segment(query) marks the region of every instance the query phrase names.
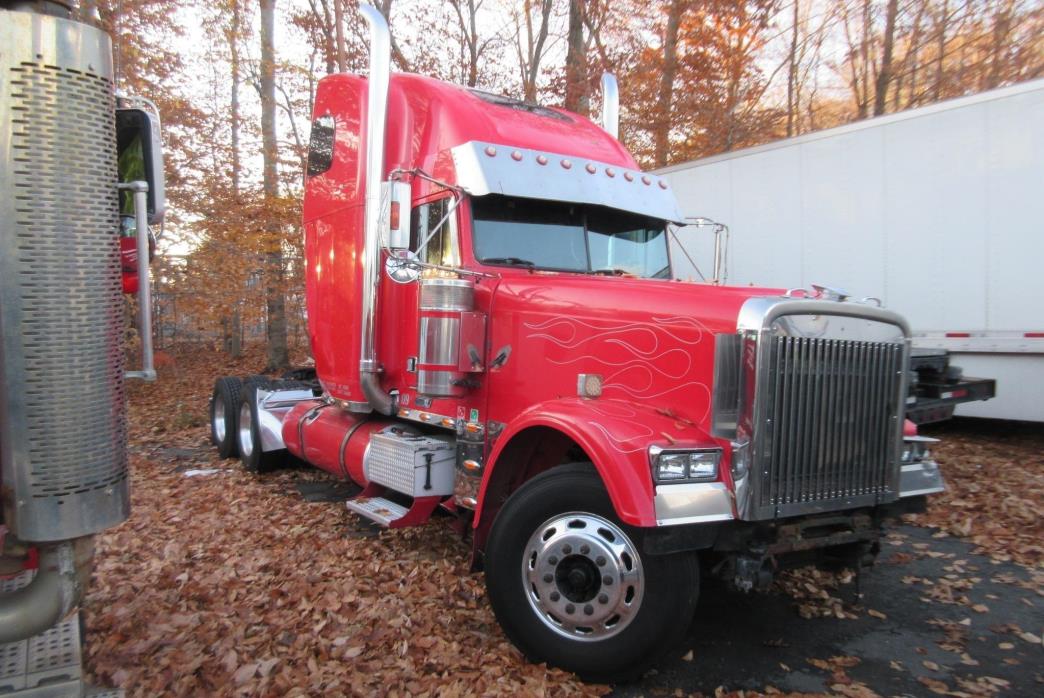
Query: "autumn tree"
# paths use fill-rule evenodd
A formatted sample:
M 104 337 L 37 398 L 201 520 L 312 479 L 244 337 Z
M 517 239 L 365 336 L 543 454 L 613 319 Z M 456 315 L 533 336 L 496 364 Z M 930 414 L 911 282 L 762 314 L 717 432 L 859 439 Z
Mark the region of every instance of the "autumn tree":
M 390 22 L 394 67 L 588 114 L 597 109 L 599 76 L 605 69 L 619 75 L 621 91 L 621 138 L 643 167 L 661 166 L 1042 76 L 1044 16 L 1035 0 L 665 0 L 656 4 L 637 0 L 377 0 L 374 4 Z M 368 37 L 353 0 L 219 1 L 184 9 L 168 0 L 86 0 L 84 17 L 96 6 L 104 26 L 113 34 L 119 88 L 155 98 L 164 117 L 170 216 L 161 250 L 176 238 L 180 251 L 156 263 L 157 297 L 197 339 L 219 339 L 235 354 L 239 336 L 265 338 L 270 366 L 285 364 L 289 344 L 303 336 L 303 255 L 299 214 L 312 104 L 319 78 L 333 72 L 365 72 Z M 203 24 L 206 42 L 179 41 L 187 21 Z M 276 55 L 272 31 L 277 22 L 286 29 L 286 43 Z M 260 37 L 252 35 L 260 12 Z

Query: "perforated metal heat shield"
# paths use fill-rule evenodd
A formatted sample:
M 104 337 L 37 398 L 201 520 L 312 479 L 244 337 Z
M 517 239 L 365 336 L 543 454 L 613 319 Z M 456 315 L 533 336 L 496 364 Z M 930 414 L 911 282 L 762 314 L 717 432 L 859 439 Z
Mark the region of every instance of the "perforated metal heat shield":
M 15 535 L 25 541 L 63 540 L 98 532 L 127 518 L 128 494 L 121 344 L 123 325 L 119 270 L 116 150 L 110 38 L 105 33 L 79 23 L 31 13 L 0 10 L 0 455 L 4 521 Z

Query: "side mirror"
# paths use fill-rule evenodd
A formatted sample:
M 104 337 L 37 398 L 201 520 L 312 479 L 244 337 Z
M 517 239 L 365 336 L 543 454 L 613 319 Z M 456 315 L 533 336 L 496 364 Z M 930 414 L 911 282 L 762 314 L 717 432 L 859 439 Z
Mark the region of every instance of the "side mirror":
M 148 182 L 147 207 L 149 224 L 157 224 L 162 221 L 165 211 L 165 188 L 160 119 L 155 106 L 149 101 L 139 97 L 119 97 L 116 113 L 116 124 L 119 182 L 126 183 L 137 181 Z M 120 209 L 122 215 L 133 215 L 132 196 L 128 190 L 121 194 Z
M 388 232 L 388 247 L 393 250 L 407 250 L 410 245 L 410 232 L 412 189 L 408 182 L 390 181 L 381 184 L 382 220 L 387 221 L 384 227 Z

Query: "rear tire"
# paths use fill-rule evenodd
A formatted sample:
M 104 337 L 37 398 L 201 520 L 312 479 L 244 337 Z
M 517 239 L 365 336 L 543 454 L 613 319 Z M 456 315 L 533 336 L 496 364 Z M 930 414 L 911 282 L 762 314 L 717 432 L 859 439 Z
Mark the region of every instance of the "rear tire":
M 240 459 L 247 472 L 262 473 L 276 469 L 285 463 L 287 454 L 285 449 L 266 452 L 262 450 L 259 426 L 259 417 L 257 403 L 257 389 L 268 386 L 253 381 L 245 383 L 243 399 L 239 410 L 236 434 Z
M 216 380 L 210 402 L 209 411 L 212 443 L 217 447 L 219 457 L 223 459 L 235 457 L 238 453 L 237 432 L 238 416 L 242 399 L 242 384 L 240 379 L 232 377 L 221 377 Z
M 599 476 L 589 463 L 561 466 L 536 476 L 514 492 L 497 515 L 486 546 L 486 583 L 491 606 L 506 634 L 533 662 L 546 662 L 578 674 L 583 680 L 611 683 L 634 680 L 683 638 L 693 618 L 699 587 L 698 559 L 694 554 L 653 556 L 642 551 L 642 531 L 619 521 Z

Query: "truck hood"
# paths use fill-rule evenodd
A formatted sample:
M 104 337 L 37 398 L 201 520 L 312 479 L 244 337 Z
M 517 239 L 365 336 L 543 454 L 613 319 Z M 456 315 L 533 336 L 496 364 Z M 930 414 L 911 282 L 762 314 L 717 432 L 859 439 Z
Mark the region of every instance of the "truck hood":
M 535 273 L 503 277 L 497 288 L 491 310 L 491 355 L 508 351 L 509 359 L 490 373 L 498 394 L 526 395 L 525 403 L 576 396 L 579 376 L 595 374 L 601 378 L 603 400 L 624 400 L 681 415 L 705 428 L 709 422 L 714 366 L 715 334 L 736 332 L 738 314 L 745 301 L 756 296 L 780 296 L 781 289 L 713 286 L 686 282 Z
M 782 296 L 785 289 L 747 286 L 722 286 L 675 280 L 662 280 L 557 274 L 536 272 L 532 274 L 504 276 L 497 288 L 497 305 L 516 299 L 531 311 L 563 317 L 573 316 L 609 322 L 625 320 L 647 322 L 653 317 L 691 320 L 712 332 L 734 332 L 737 328 L 737 318 L 742 305 L 751 297 Z

